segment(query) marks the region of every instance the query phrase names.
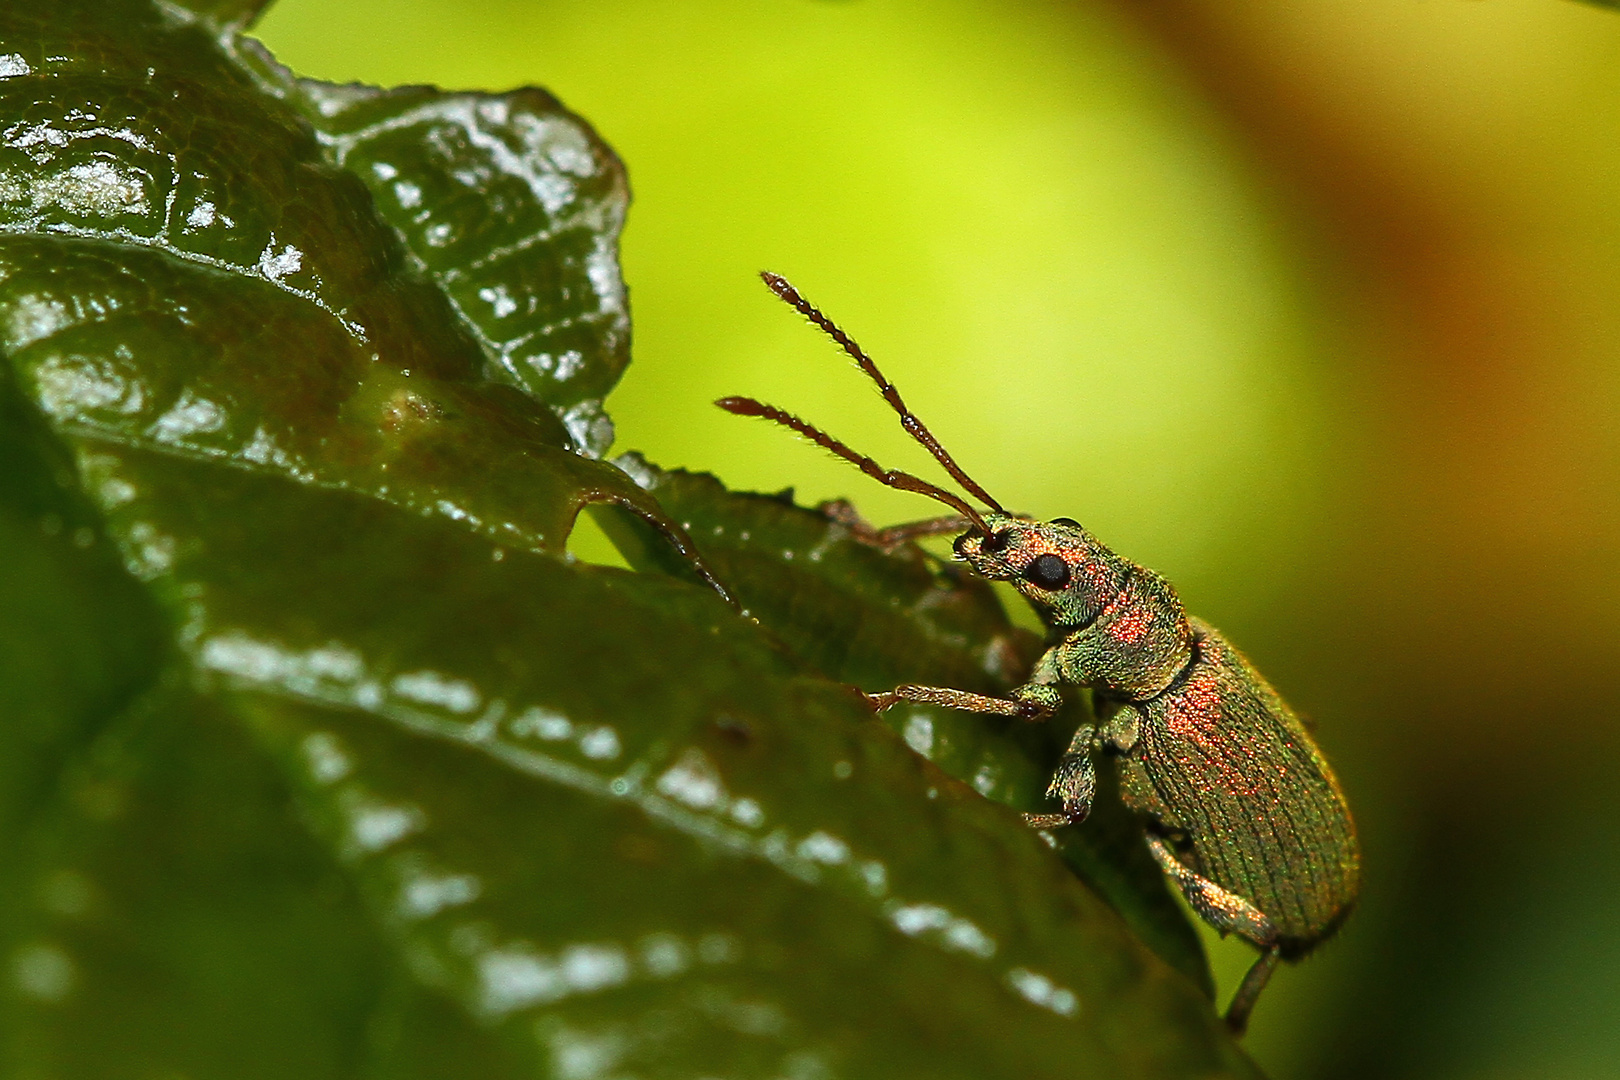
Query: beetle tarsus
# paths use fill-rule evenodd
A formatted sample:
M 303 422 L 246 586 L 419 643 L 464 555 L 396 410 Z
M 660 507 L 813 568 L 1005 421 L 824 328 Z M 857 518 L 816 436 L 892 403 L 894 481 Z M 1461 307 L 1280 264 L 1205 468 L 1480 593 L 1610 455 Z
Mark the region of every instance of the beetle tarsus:
M 881 713 L 899 702 L 900 698 L 892 691 L 873 694 L 862 691 L 858 691 L 875 713 Z
M 1096 773 L 1091 754 L 1097 731 L 1093 725 L 1086 724 L 1079 727 L 1059 762 L 1046 793 L 1048 797 L 1059 800 L 1063 810 L 1062 818 L 1069 824 L 1078 824 L 1088 817 L 1094 800 L 1097 784 Z
M 1280 956 L 1280 947 L 1274 945 L 1262 953 L 1248 971 L 1229 1005 L 1225 1018 L 1225 1024 L 1234 1036 L 1241 1036 L 1246 1030 L 1250 1014 L 1257 999 L 1274 971 Z
M 1023 817 L 1027 825 L 1034 829 L 1041 830 L 1063 827 L 1073 823 L 1071 818 L 1065 814 L 1046 814 L 1024 813 Z

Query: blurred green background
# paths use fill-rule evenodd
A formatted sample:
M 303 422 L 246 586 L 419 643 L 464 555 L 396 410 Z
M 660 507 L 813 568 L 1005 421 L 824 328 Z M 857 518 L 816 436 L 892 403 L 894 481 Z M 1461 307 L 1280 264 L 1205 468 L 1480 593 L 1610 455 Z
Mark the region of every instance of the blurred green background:
M 1289 1077 L 1620 1078 L 1620 643 L 1612 628 L 1620 561 L 1620 14 L 1559 0 L 1172 0 L 1075 3 L 1045 0 L 280 0 L 256 32 L 286 64 L 320 79 L 480 88 L 541 83 L 593 123 L 627 163 L 636 197 L 623 247 L 635 321 L 635 363 L 610 401 L 620 440 L 664 465 L 713 470 L 734 487 L 852 497 L 880 523 L 928 515 L 930 504 L 883 490 L 767 425 L 726 417 L 708 404 L 727 392 L 761 396 L 813 419 L 888 464 L 921 468 L 921 457 L 848 364 L 757 284 L 757 269 L 782 271 L 864 343 L 964 465 L 1009 507 L 1081 519 L 1121 551 L 1171 576 L 1194 611 L 1225 629 L 1309 717 L 1345 781 L 1364 833 L 1368 878 L 1362 911 L 1319 955 L 1280 973 L 1257 1012 L 1247 1047 L 1274 1076 Z M 1226 942 L 1212 950 L 1225 994 L 1251 954 Z

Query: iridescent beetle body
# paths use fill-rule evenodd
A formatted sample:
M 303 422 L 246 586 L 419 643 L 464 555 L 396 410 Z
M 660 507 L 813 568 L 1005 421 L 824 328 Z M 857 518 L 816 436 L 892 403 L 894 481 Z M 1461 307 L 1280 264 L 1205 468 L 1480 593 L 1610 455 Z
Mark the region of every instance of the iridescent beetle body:
M 1227 1022 L 1239 1032 L 1278 959 L 1298 959 L 1335 931 L 1349 913 L 1359 890 L 1359 854 L 1354 825 L 1337 779 L 1297 716 L 1254 668 L 1211 627 L 1187 616 L 1174 588 L 1160 576 L 1117 555 L 1071 519 L 1040 522 L 1007 513 L 958 467 L 859 347 L 776 275 L 765 274 L 769 287 L 832 336 L 876 383 L 911 435 L 928 448 L 960 485 L 993 509 L 983 513 L 958 496 L 909 474 L 885 469 L 800 419 L 748 398 L 727 398 L 718 404 L 735 413 L 762 416 L 792 428 L 889 486 L 927 495 L 958 510 L 960 515 L 872 533 L 882 543 L 960 530 L 953 551 L 983 577 L 1012 583 L 1050 627 L 1049 645 L 1026 682 L 1003 699 L 946 688 L 908 685 L 867 697 L 878 711 L 907 700 L 1042 720 L 1061 705 L 1060 683 L 1091 689 L 1098 721 L 1078 729 L 1047 790 L 1062 812 L 1025 816 L 1038 829 L 1077 823 L 1086 818 L 1095 792 L 1094 749 L 1116 758 L 1122 800 L 1146 819 L 1150 852 L 1196 912 L 1221 933 L 1236 933 L 1262 951 L 1228 1007 Z
M 1339 925 L 1354 903 L 1359 885 L 1359 858 L 1354 827 L 1338 782 L 1299 719 L 1256 670 L 1214 628 L 1187 616 L 1175 591 L 1162 577 L 1115 554 L 1079 526 L 1065 519 L 1043 524 L 987 513 L 984 524 L 1005 539 L 997 551 L 985 552 L 984 538 L 970 531 L 957 540 L 955 551 L 987 579 L 1012 581 L 1051 627 L 1053 643 L 1012 699 L 1055 709 L 1058 682 L 1090 687 L 1098 704 L 1099 724 L 1078 730 L 1049 791 L 1062 802 L 1062 813 L 1032 819 L 1038 827 L 1084 820 L 1095 788 L 1093 746 L 1117 758 L 1122 799 L 1153 822 L 1154 855 L 1204 919 L 1288 960 L 1302 955 Z

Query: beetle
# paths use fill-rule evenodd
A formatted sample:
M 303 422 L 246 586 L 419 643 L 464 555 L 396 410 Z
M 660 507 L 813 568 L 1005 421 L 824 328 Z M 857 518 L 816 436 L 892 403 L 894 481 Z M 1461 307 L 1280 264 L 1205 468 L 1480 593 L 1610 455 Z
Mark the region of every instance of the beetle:
M 1060 685 L 1071 684 L 1091 690 L 1097 720 L 1077 729 L 1046 791 L 1059 811 L 1024 815 L 1031 827 L 1046 829 L 1080 823 L 1087 817 L 1096 791 L 1095 750 L 1115 759 L 1122 801 L 1144 819 L 1146 843 L 1154 860 L 1198 915 L 1223 935 L 1234 933 L 1260 950 L 1226 1010 L 1226 1024 L 1238 1035 L 1279 960 L 1297 961 L 1336 931 L 1352 910 L 1360 887 L 1360 856 L 1355 826 L 1339 782 L 1302 722 L 1248 660 L 1211 626 L 1188 615 L 1167 579 L 1115 553 L 1073 519 L 1036 520 L 1008 512 L 961 469 L 860 346 L 776 273 L 760 274 L 773 292 L 831 337 L 875 384 L 909 435 L 930 452 L 962 489 L 986 508 L 909 473 L 884 468 L 801 418 L 749 397 L 727 397 L 715 403 L 734 414 L 762 417 L 796 431 L 891 488 L 922 494 L 954 509 L 954 515 L 869 532 L 882 545 L 957 531 L 953 553 L 986 580 L 1011 582 L 1049 629 L 1046 649 L 1024 683 L 1003 699 L 950 688 L 909 684 L 864 696 L 877 712 L 908 701 L 1042 721 L 1061 706 Z

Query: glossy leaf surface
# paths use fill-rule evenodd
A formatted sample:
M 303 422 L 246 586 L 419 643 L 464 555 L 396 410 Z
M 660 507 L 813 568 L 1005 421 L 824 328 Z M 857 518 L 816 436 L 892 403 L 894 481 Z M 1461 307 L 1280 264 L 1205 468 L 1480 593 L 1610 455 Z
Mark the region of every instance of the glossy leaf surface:
M 324 87 L 297 81 L 229 31 L 253 6 L 87 2 L 1 6 L 0 149 L 0 742 L 1 1073 L 20 1076 L 1009 1077 L 1251 1075 L 1196 985 L 1144 946 L 1125 920 L 1193 975 L 1125 839 L 1092 842 L 1094 893 L 997 801 L 1028 802 L 1049 747 L 1021 734 L 916 713 L 897 735 L 841 683 L 881 679 L 921 645 L 928 667 L 988 686 L 1005 683 L 1027 649 L 978 585 L 943 581 L 916 557 L 838 546 L 828 568 L 770 589 L 770 563 L 715 545 L 767 625 L 743 617 L 693 570 L 696 551 L 654 495 L 592 456 L 609 438 L 599 401 L 624 369 L 628 334 L 613 248 L 624 205 L 623 172 L 590 130 L 537 90 L 496 96 Z M 680 576 L 574 564 L 562 548 L 580 507 L 615 505 L 648 526 L 635 540 Z M 784 548 L 810 540 L 803 510 L 766 523 L 746 501 L 711 490 L 683 509 L 708 527 L 759 521 Z M 937 733 L 920 754 L 917 721 Z M 891 598 L 930 612 L 893 614 Z

